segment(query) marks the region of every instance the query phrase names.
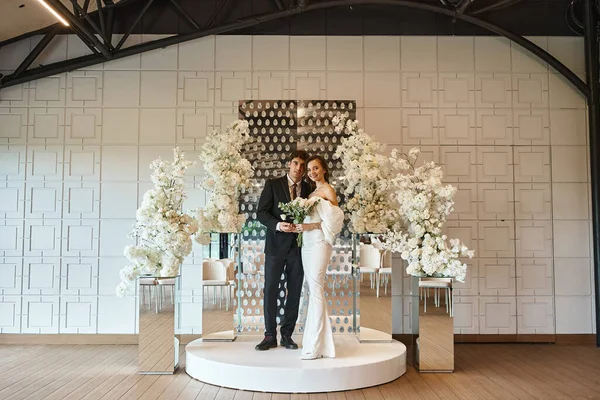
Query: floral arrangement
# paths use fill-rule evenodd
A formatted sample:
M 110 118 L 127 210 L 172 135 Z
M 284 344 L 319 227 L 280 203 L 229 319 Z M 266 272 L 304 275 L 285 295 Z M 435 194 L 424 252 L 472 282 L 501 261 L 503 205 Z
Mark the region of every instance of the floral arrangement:
M 381 153 L 385 146 L 375 140 L 362 129 L 358 127 L 358 120 L 347 119 L 348 113 L 334 117 L 332 121 L 336 133 L 344 133 L 349 135 L 342 139 L 333 158 L 340 159 L 345 173 L 342 178 L 345 188 L 344 193 L 346 197 L 345 211 L 350 212 L 351 231 L 359 233 L 383 233 L 389 230 L 398 230 L 402 227 L 399 224 L 398 204 L 392 195 L 393 187 L 391 183 L 398 173 L 408 168 L 406 162 L 397 158 L 394 152 L 391 157 L 387 157 Z
M 203 162 L 207 176 L 203 183 L 203 188 L 211 193 L 205 208 L 196 210 L 196 217 L 199 227 L 199 233 L 196 237 L 196 241 L 201 244 L 210 244 L 210 232 L 240 232 L 246 220 L 246 216 L 239 213 L 239 196 L 241 192 L 251 185 L 250 180 L 253 174 L 253 169 L 250 163 L 241 154 L 242 146 L 251 141 L 250 133 L 247 120 L 236 120 L 229 125 L 224 132 L 216 130 L 208 136 L 199 157 Z
M 399 214 L 406 231 L 390 231 L 384 235 L 383 247 L 395 252 L 399 252 L 402 258 L 408 262 L 407 273 L 416 276 L 452 277 L 463 283 L 466 276 L 467 266 L 458 257 L 473 257 L 474 252 L 461 243 L 459 239 L 448 239 L 446 235 L 442 234 L 442 228 L 447 220 L 447 216 L 453 211 L 454 199 L 456 188 L 451 185 L 443 185 L 442 180 L 443 174 L 442 169 L 433 162 L 429 162 L 417 167 L 415 165 L 420 152 L 419 149 L 413 148 L 408 155 L 402 155 L 409 167 L 408 173 L 398 175 L 394 181 L 396 198 L 399 205 Z
M 278 205 L 279 208 L 287 214 L 281 214 L 280 217 L 284 222 L 287 218 L 288 213 L 289 214 L 294 224 L 299 224 L 303 222 L 305 218 L 309 215 L 313 208 L 316 206 L 320 199 L 318 197 L 314 197 L 307 199 L 298 197 L 291 201 L 292 202 L 284 203 L 280 202 Z M 302 231 L 297 236 L 297 243 L 300 248 L 302 245 Z
M 183 202 L 186 197 L 184 189 L 184 175 L 186 170 L 195 163 L 185 159 L 185 155 L 179 149 L 174 148 L 174 161 L 170 162 L 159 159 L 153 161 L 150 166 L 153 171 L 151 179 L 155 186 L 144 194 L 142 203 L 136 214 L 136 222 L 129 236 L 138 239 L 138 246 L 126 246 L 124 254 L 132 264 L 120 270 L 121 283 L 117 286 L 117 295 L 122 296 L 134 283 L 137 277 L 143 274 L 167 277 L 179 275 L 179 268 L 186 256 L 191 252 L 192 246 L 191 236 L 196 233 L 198 227 L 194 219 L 181 211 Z

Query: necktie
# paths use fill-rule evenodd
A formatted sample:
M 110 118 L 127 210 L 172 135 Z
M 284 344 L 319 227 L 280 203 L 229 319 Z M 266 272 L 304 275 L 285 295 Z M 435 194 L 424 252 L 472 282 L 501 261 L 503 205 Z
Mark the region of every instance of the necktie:
M 296 197 L 297 184 L 295 183 L 290 186 L 290 190 L 291 200 L 294 200 L 297 196 Z

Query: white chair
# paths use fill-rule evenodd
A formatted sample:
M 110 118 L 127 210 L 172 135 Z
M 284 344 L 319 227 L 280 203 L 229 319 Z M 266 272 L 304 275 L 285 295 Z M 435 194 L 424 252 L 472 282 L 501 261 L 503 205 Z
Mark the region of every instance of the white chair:
M 378 278 L 379 284 L 377 288 L 377 297 L 381 296 L 380 295 L 380 286 L 384 284 L 384 294 L 387 295 L 387 288 L 392 272 L 392 252 L 384 250 L 379 250 L 380 254 L 380 267 L 378 271 Z
M 230 289 L 229 287 L 230 292 L 235 286 L 236 277 L 235 270 L 235 264 L 233 259 L 229 258 L 224 258 L 226 259 L 222 259 L 216 260 L 222 263 L 226 268 L 227 279 L 229 283 Z
M 445 293 L 445 298 L 446 312 L 449 312 L 450 316 L 453 316 L 452 282 L 452 278 L 430 278 L 424 277 L 419 279 L 419 295 L 423 300 L 425 297 L 429 297 L 429 290 L 434 289 L 434 303 L 436 307 L 440 307 L 441 302 L 440 289 L 444 289 Z M 427 312 L 427 301 L 424 301 L 424 312 Z
M 139 277 L 140 297 L 140 303 L 147 303 L 148 309 L 149 310 L 151 309 L 152 301 L 155 296 L 156 288 L 157 283 L 155 278 L 149 278 Z M 158 301 L 156 301 L 156 311 L 158 314 Z
M 165 288 L 169 288 L 170 292 L 171 304 L 174 304 L 175 280 L 174 278 L 170 278 L 166 279 L 157 279 L 158 288 L 159 288 L 157 297 L 157 301 L 159 302 L 161 310 L 162 309 L 162 305 L 165 298 Z
M 380 265 L 380 261 L 379 252 L 374 246 L 365 244 L 361 244 L 359 251 L 359 265 L 361 280 L 362 282 L 364 279 L 364 274 L 370 273 L 371 289 L 378 288 L 378 272 Z
M 219 306 L 222 307 L 222 292 L 223 288 L 229 289 L 230 284 L 228 279 L 226 266 L 222 262 L 215 260 L 205 260 L 203 263 L 203 295 L 207 300 L 208 290 L 209 287 L 213 287 L 213 304 L 216 304 L 216 292 L 217 287 L 220 287 Z M 229 309 L 231 294 L 230 290 L 227 290 L 226 297 L 226 310 Z

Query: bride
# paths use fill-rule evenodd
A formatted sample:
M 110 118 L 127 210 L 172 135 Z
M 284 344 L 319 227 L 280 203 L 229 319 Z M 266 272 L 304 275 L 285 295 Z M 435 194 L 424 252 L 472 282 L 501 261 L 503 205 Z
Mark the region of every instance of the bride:
M 297 232 L 303 232 L 302 258 L 305 277 L 308 286 L 309 302 L 302 344 L 302 359 L 309 360 L 324 357 L 335 358 L 335 349 L 331 325 L 327 311 L 327 305 L 324 295 L 324 290 L 326 270 L 329 265 L 335 236 L 340 232 L 343 224 L 344 213 L 338 206 L 337 197 L 334 189 L 328 182 L 328 170 L 326 162 L 320 155 L 311 156 L 306 162 L 308 178 L 316 185 L 316 189 L 310 194 L 308 198 L 317 197 L 321 198 L 310 214 L 306 218 L 303 224 L 296 224 Z

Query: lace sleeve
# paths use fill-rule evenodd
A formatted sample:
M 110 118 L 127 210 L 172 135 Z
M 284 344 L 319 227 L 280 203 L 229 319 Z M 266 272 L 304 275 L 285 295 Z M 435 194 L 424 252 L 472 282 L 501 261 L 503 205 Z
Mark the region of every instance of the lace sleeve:
M 326 241 L 332 245 L 334 243 L 336 235 L 339 234 L 343 226 L 344 216 L 343 211 L 338 207 L 333 205 L 327 201 L 320 201 L 317 207 L 318 212 L 321 219 L 321 227 Z

